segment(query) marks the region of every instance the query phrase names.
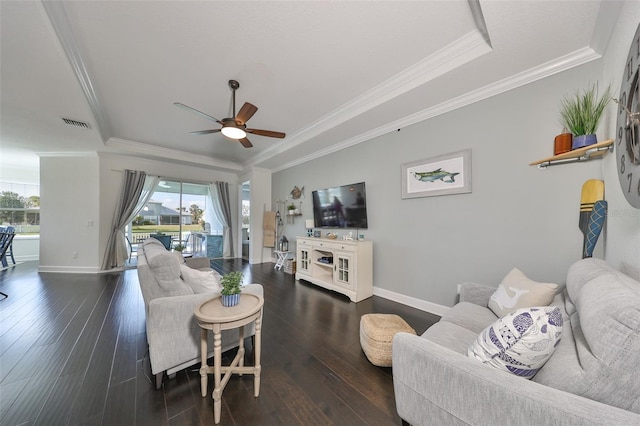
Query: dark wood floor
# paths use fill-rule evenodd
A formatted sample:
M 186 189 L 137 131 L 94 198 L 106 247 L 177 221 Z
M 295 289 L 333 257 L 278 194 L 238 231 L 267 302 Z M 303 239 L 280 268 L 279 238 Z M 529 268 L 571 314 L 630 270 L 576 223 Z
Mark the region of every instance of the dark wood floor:
M 173 380 L 165 379 L 163 389 L 156 391 L 152 383 L 145 334 L 144 306 L 139 289 L 136 270 L 97 275 L 37 273 L 37 262 L 26 262 L 0 273 L 0 290 L 10 296 L 0 303 L 0 425 L 204 425 L 213 424 L 213 401 L 200 396 L 198 366 L 179 372 Z M 395 409 L 391 369 L 372 366 L 362 352 L 359 343 L 359 320 L 364 313 L 398 313 L 420 334 L 436 320 L 436 316 L 375 296 L 355 305 L 345 297 L 303 282 L 296 282 L 293 276 L 273 270 L 273 264 L 251 265 L 239 259 L 213 262 L 219 272 L 243 270 L 246 282 L 262 282 L 265 292 L 261 386 L 259 398 L 253 398 L 253 376 L 233 376 L 223 393 L 221 425 L 401 425 Z

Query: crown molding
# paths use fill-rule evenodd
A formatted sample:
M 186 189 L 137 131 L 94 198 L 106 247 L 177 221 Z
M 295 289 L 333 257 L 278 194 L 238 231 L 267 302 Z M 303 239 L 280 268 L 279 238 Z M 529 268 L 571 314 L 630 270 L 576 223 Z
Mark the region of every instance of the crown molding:
M 59 157 L 60 158 L 76 157 L 78 158 L 97 157 L 98 155 L 96 151 L 88 151 L 84 152 L 37 152 L 35 153 L 38 157 L 43 158 Z
M 185 162 L 198 166 L 206 166 L 218 169 L 238 172 L 243 170 L 243 166 L 238 163 L 227 161 L 217 160 L 213 158 L 201 155 L 188 153 L 172 149 L 119 138 L 109 138 L 105 144 L 108 147 L 120 150 L 137 153 L 142 155 L 146 158 L 159 158 Z
M 321 134 L 370 110 L 443 75 L 471 61 L 492 51 L 483 34 L 477 30 L 473 30 L 410 67 L 341 106 L 300 131 L 287 138 L 283 143 L 264 151 L 244 164 L 246 168 L 276 156 Z
M 106 112 L 99 100 L 88 72 L 81 54 L 75 37 L 72 30 L 63 2 L 59 1 L 50 1 L 42 0 L 41 2 L 52 26 L 64 51 L 74 73 L 79 83 L 91 110 L 98 134 L 103 143 L 110 137 L 111 131 Z
M 588 47 L 573 52 L 506 78 L 490 84 L 434 106 L 368 131 L 312 154 L 302 157 L 273 169 L 276 172 L 316 159 L 396 130 L 455 110 L 485 99 L 492 97 L 575 67 L 601 58 L 601 55 Z

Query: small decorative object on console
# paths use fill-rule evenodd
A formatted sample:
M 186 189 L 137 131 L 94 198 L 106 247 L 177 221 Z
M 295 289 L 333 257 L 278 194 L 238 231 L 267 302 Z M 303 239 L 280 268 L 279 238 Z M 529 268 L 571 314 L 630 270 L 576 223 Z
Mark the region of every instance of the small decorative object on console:
M 307 236 L 309 237 L 313 236 L 314 220 L 312 219 L 307 219 L 306 218 L 305 223 L 307 230 Z

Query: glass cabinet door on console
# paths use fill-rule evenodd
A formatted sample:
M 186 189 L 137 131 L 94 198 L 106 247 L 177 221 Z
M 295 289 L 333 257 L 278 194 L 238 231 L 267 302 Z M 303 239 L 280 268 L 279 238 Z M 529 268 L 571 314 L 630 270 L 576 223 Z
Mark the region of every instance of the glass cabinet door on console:
M 309 249 L 303 248 L 298 248 L 298 253 L 297 257 L 298 259 L 297 272 L 306 274 L 310 274 L 310 253 Z
M 351 288 L 352 286 L 352 277 L 354 268 L 352 255 L 341 253 L 336 253 L 334 261 L 334 279 L 335 283 L 343 286 Z

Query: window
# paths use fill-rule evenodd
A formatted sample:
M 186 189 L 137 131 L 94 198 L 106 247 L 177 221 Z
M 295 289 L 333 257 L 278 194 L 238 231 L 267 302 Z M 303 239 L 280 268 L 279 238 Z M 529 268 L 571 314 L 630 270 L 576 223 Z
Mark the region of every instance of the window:
M 209 185 L 167 180 L 160 180 L 148 202 L 128 227 L 127 233 L 131 242 L 135 244 L 141 242 L 152 234 L 159 233 L 171 236 L 173 248 L 179 244 L 186 246 L 186 251 L 192 251 L 194 242 L 190 238 L 192 232 L 201 232 L 211 235 L 222 235 L 223 231 L 221 223 L 216 218 L 209 195 Z
M 32 235 L 39 235 L 40 229 L 40 202 L 39 185 L 24 184 L 0 182 L 0 225 L 5 226 L 13 226 L 17 234 Z

